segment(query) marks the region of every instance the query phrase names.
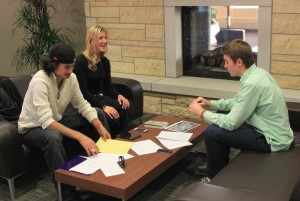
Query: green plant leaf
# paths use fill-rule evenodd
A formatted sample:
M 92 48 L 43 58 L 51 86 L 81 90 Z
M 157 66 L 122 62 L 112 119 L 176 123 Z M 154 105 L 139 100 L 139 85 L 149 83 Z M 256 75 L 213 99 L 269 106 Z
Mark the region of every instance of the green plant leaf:
M 13 25 L 13 32 L 12 30 L 13 37 L 20 30 L 24 31 L 25 35 L 23 39 L 24 45 L 18 47 L 15 56 L 13 57 L 12 66 L 14 68 L 19 72 L 28 67 L 38 70 L 39 68 L 39 56 L 44 53 L 48 52 L 51 46 L 56 43 L 64 43 L 71 44 L 69 39 L 66 35 L 62 34 L 62 28 L 58 28 L 54 27 L 51 23 L 51 18 L 56 14 L 56 10 L 54 4 L 49 3 L 45 0 L 22 0 L 22 4 L 20 9 L 16 20 Z

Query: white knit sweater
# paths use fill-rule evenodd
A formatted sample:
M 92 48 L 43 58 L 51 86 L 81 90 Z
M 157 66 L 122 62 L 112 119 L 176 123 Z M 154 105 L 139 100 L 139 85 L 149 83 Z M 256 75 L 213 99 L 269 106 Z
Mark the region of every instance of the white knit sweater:
M 84 99 L 79 87 L 79 85 L 76 76 L 72 73 L 69 79 L 65 79 L 60 88 L 58 89 L 55 75 L 52 73 L 49 77 L 43 70 L 39 70 L 33 77 L 30 83 L 24 99 L 22 109 L 18 123 L 18 129 L 20 134 L 24 134 L 29 128 L 39 127 L 40 126 L 44 129 L 48 127 L 52 122 L 57 121 L 61 119 L 64 112 L 69 103 L 70 103 L 90 122 L 97 117 L 97 113 L 95 109 Z

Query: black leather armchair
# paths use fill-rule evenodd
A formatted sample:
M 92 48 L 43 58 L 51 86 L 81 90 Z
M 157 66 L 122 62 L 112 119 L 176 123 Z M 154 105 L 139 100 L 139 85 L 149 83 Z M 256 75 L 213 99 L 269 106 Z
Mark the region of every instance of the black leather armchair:
M 14 200 L 15 196 L 14 189 L 14 179 L 21 175 L 27 171 L 31 168 L 42 159 L 42 154 L 36 150 L 33 150 L 22 144 L 20 137 L 18 132 L 16 123 L 12 123 L 8 122 L 0 121 L 0 177 L 4 178 L 8 180 L 9 188 L 12 200 Z M 112 81 L 118 91 L 128 99 L 130 100 L 131 106 L 129 118 L 130 120 L 134 120 L 142 117 L 143 113 L 143 90 L 140 83 L 136 80 L 123 78 L 112 78 Z M 16 86 L 23 99 L 28 88 L 29 83 L 32 77 L 28 75 L 20 75 L 13 77 L 9 78 Z
M 130 101 L 130 105 L 131 105 L 129 113 L 129 121 L 131 121 L 140 118 L 140 121 L 142 121 L 141 117 L 143 116 L 143 90 L 139 82 L 135 80 L 126 78 L 122 78 L 112 77 L 112 82 L 117 91 L 119 92 Z

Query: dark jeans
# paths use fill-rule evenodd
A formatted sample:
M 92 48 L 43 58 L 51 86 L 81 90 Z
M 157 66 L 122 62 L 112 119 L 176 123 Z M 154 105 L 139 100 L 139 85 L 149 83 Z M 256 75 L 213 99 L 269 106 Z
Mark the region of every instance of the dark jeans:
M 231 147 L 238 149 L 251 151 L 266 152 L 271 152 L 270 146 L 267 143 L 265 137 L 261 134 L 255 131 L 253 127 L 245 123 L 237 129 L 233 131 L 229 131 L 225 129 L 221 128 L 216 125 L 210 125 L 204 133 L 207 152 L 207 176 L 211 179 L 225 166 L 229 163 L 229 155 Z
M 129 126 L 128 128 L 129 120 L 128 109 L 122 109 L 122 108 L 117 99 L 107 96 L 96 96 L 103 105 L 111 106 L 117 110 L 120 116 L 120 118 L 118 119 L 111 118 L 104 112 L 106 116 L 106 118 L 110 127 L 111 132 L 113 139 L 115 136 L 115 135 L 120 133 L 120 137 L 124 138 L 128 138 L 129 134 L 128 135 Z
M 60 133 L 56 130 L 50 129 L 42 129 L 41 127 L 37 127 L 31 129 L 21 136 L 24 143 L 30 147 L 35 149 L 39 149 L 43 151 L 44 157 L 47 165 L 52 175 L 57 167 L 61 164 L 65 162 L 72 157 L 79 154 L 84 154 L 85 152 L 79 142 L 73 139 L 65 137 Z M 98 133 L 90 123 L 80 114 L 76 110 L 72 114 L 63 117 L 59 122 L 67 127 L 78 131 L 84 134 L 89 137 L 95 141 L 97 141 L 100 137 Z M 96 108 L 98 114 L 98 118 L 102 121 L 104 126 L 108 127 L 108 124 L 105 118 L 104 112 L 100 109 Z

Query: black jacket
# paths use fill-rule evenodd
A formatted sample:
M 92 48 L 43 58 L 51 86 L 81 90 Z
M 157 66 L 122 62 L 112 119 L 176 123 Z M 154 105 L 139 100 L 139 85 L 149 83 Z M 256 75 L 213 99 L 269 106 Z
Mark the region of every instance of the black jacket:
M 0 82 L 0 121 L 4 121 L 17 122 L 18 119 L 21 111 L 23 101 L 15 85 L 11 80 L 7 79 L 1 79 Z

